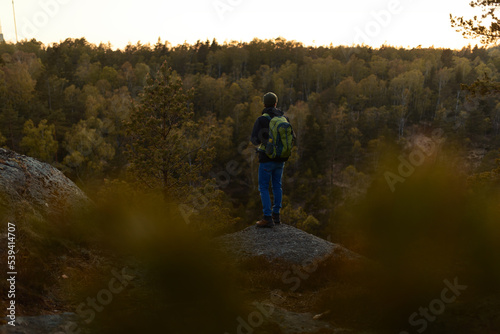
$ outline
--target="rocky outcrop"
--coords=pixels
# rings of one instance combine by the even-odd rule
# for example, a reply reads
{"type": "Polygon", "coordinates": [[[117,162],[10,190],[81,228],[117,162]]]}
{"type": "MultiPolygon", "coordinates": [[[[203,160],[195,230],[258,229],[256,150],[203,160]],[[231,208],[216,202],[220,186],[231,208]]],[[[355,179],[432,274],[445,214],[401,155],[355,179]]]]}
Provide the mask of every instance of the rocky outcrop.
{"type": "MultiPolygon", "coordinates": [[[[285,334],[325,333],[342,334],[353,333],[351,330],[340,328],[333,322],[322,320],[323,316],[331,312],[327,310],[315,316],[310,312],[295,312],[290,309],[297,305],[301,305],[300,309],[295,311],[309,310],[303,306],[308,304],[305,300],[314,296],[307,291],[303,294],[295,292],[301,284],[314,275],[328,275],[329,270],[335,271],[343,266],[347,266],[351,269],[365,266],[370,260],[339,245],[315,236],[289,225],[281,224],[271,228],[259,228],[252,226],[238,232],[222,236],[215,240],[219,246],[240,264],[252,263],[252,259],[259,261],[263,258],[268,261],[273,269],[282,268],[277,270],[278,276],[285,283],[281,270],[287,268],[303,268],[308,275],[300,277],[296,276],[299,285],[286,290],[277,290],[271,291],[271,298],[252,304],[257,307],[254,314],[262,314],[265,323],[259,327],[259,333],[272,333],[277,332],[285,334]],[[321,263],[321,270],[315,270],[319,268],[321,263]]],[[[239,324],[241,328],[250,333],[252,329],[249,317],[248,323],[241,319],[239,324]]],[[[265,270],[261,272],[257,271],[257,275],[272,276],[277,272],[265,270]]],[[[283,271],[284,276],[292,272],[291,271],[283,271]]]]}
{"type": "Polygon", "coordinates": [[[279,260],[294,264],[304,265],[310,263],[317,262],[332,256],[340,256],[345,259],[360,260],[361,256],[343,247],[305,232],[289,225],[281,224],[271,229],[263,228],[258,228],[252,226],[238,232],[220,237],[217,240],[220,244],[238,259],[243,260],[254,257],[263,256],[270,261],[279,260]]]}
{"type": "MultiPolygon", "coordinates": [[[[0,232],[0,254],[7,254],[7,221],[16,223],[17,249],[21,250],[16,261],[16,269],[20,272],[16,284],[16,295],[22,295],[25,300],[32,297],[37,298],[42,293],[46,293],[46,289],[33,290],[32,285],[25,277],[38,278],[36,273],[52,270],[57,271],[57,262],[60,256],[66,258],[66,254],[61,253],[62,248],[46,248],[45,240],[52,240],[46,229],[33,229],[33,223],[38,222],[52,226],[61,221],[70,221],[71,215],[90,209],[93,205],[90,199],[69,179],[60,171],[49,164],[41,162],[33,158],[18,154],[12,151],[0,148],[0,220],[3,225],[0,232]]],[[[19,334],[66,333],[66,324],[79,319],[73,314],[69,313],[35,316],[23,316],[21,311],[16,318],[15,327],[6,323],[12,319],[0,318],[0,334],[6,333],[19,334]]],[[[54,284],[52,276],[43,277],[43,285],[50,285],[54,284]]],[[[1,282],[0,289],[7,291],[7,283],[1,282]]],[[[1,264],[7,268],[7,264],[0,259],[1,264]]],[[[15,304],[24,305],[22,301],[15,304]]],[[[5,306],[3,299],[0,305],[5,306]]]]}
{"type": "Polygon", "coordinates": [[[41,162],[33,158],[18,154],[12,151],[0,148],[0,212],[11,213],[15,210],[20,210],[47,219],[61,216],[76,210],[88,207],[91,203],[87,196],[70,180],[60,171],[54,167],[46,163],[41,162]]]}

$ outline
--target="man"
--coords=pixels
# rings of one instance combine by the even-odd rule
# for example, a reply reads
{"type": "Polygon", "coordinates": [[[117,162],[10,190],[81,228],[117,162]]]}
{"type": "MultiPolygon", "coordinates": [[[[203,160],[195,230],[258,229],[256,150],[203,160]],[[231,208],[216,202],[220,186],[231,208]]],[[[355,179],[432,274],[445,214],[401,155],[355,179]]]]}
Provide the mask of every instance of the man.
{"type": "Polygon", "coordinates": [[[269,139],[269,125],[272,118],[278,116],[283,116],[283,112],[276,108],[278,100],[276,94],[270,92],[265,94],[263,99],[265,108],[260,116],[255,122],[252,133],[251,140],[254,145],[259,146],[257,150],[259,157],[259,173],[258,171],[259,190],[263,207],[263,218],[256,223],[257,227],[272,227],[276,224],[280,224],[280,210],[282,206],[282,178],[285,161],[289,159],[279,157],[272,159],[266,154],[263,144],[267,143],[269,139]],[[274,205],[271,204],[269,189],[269,182],[271,182],[274,199],[274,205]]]}

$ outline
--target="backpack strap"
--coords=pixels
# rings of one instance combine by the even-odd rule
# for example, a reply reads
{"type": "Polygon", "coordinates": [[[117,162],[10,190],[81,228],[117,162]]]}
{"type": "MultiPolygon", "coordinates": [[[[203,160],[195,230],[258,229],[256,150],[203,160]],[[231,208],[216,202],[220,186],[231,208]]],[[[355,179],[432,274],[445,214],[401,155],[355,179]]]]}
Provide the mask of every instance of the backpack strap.
{"type": "MultiPolygon", "coordinates": [[[[266,143],[262,143],[258,146],[257,151],[264,152],[265,154],[266,150],[266,143]]],[[[270,122],[272,118],[269,114],[265,113],[261,115],[266,118],[267,118],[270,122]]]]}

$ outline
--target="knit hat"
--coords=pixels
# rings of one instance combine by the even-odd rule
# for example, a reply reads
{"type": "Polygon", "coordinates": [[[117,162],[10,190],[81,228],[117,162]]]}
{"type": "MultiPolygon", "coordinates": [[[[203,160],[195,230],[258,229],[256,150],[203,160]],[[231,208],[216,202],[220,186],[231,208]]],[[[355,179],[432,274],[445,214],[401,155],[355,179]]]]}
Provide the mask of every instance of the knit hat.
{"type": "Polygon", "coordinates": [[[278,99],[277,95],[271,92],[269,92],[265,94],[263,99],[264,101],[264,105],[267,107],[271,107],[278,103],[278,99]]]}

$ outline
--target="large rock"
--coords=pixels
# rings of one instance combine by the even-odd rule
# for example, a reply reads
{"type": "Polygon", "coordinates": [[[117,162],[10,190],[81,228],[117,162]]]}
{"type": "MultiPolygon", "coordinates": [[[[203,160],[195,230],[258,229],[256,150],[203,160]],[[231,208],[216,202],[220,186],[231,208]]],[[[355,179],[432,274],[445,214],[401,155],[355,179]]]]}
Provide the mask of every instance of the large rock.
{"type": "Polygon", "coordinates": [[[252,226],[238,232],[220,237],[217,240],[221,245],[237,258],[243,260],[254,257],[263,256],[271,261],[278,260],[293,264],[298,264],[302,265],[320,261],[334,255],[341,256],[345,259],[362,260],[361,256],[341,246],[315,236],[289,225],[282,224],[270,229],[266,228],[258,228],[252,226]]]}
{"type": "Polygon", "coordinates": [[[70,180],[60,171],[54,167],[46,163],[41,162],[33,158],[18,154],[12,151],[0,148],[0,212],[11,214],[15,211],[21,210],[25,213],[33,214],[46,219],[49,219],[70,213],[70,212],[88,207],[91,203],[88,197],[70,180]]]}
{"type": "MultiPolygon", "coordinates": [[[[51,240],[52,235],[48,235],[46,229],[33,229],[31,223],[36,222],[44,222],[51,226],[56,222],[63,222],[73,214],[88,210],[93,205],[89,198],[70,180],[56,168],[33,158],[18,154],[12,151],[0,148],[0,222],[4,224],[8,221],[16,223],[17,248],[20,252],[16,260],[16,269],[20,272],[16,284],[16,295],[22,295],[25,301],[32,297],[38,300],[40,294],[46,292],[45,288],[37,287],[35,290],[27,277],[38,279],[37,273],[43,273],[49,270],[58,271],[58,256],[66,254],[60,253],[62,247],[46,247],[45,240],[51,240]]],[[[76,317],[71,314],[60,314],[35,317],[17,317],[15,327],[6,324],[7,319],[0,319],[0,334],[7,333],[29,334],[64,332],[63,325],[76,317]]],[[[0,254],[7,254],[7,227],[3,226],[0,232],[0,254]]],[[[36,283],[49,286],[54,284],[54,275],[48,274],[39,279],[44,283],[36,283]]],[[[0,282],[0,290],[8,291],[6,282],[0,282]]],[[[5,308],[7,300],[1,300],[0,305],[5,308]]],[[[32,307],[31,303],[22,301],[19,305],[28,305],[32,307]]],[[[8,265],[0,260],[1,265],[8,265]]]]}
{"type": "MultiPolygon", "coordinates": [[[[248,260],[264,258],[271,263],[273,267],[282,265],[294,267],[298,265],[305,267],[312,265],[322,264],[323,270],[330,265],[334,267],[337,264],[346,265],[350,267],[359,265],[363,266],[367,259],[341,246],[315,236],[289,225],[281,224],[269,229],[252,226],[238,232],[219,237],[215,241],[239,263],[244,263],[248,260]]],[[[326,333],[339,334],[354,333],[350,330],[339,328],[333,323],[327,321],[319,320],[324,314],[315,317],[312,313],[298,313],[283,308],[296,304],[305,304],[297,300],[309,297],[304,297],[292,288],[283,294],[278,289],[270,293],[275,297],[259,302],[268,311],[264,322],[270,326],[259,327],[260,333],[271,333],[278,332],[284,334],[326,333]],[[277,326],[279,330],[273,331],[271,326],[277,326]]],[[[307,272],[312,275],[311,271],[307,272]]]]}

